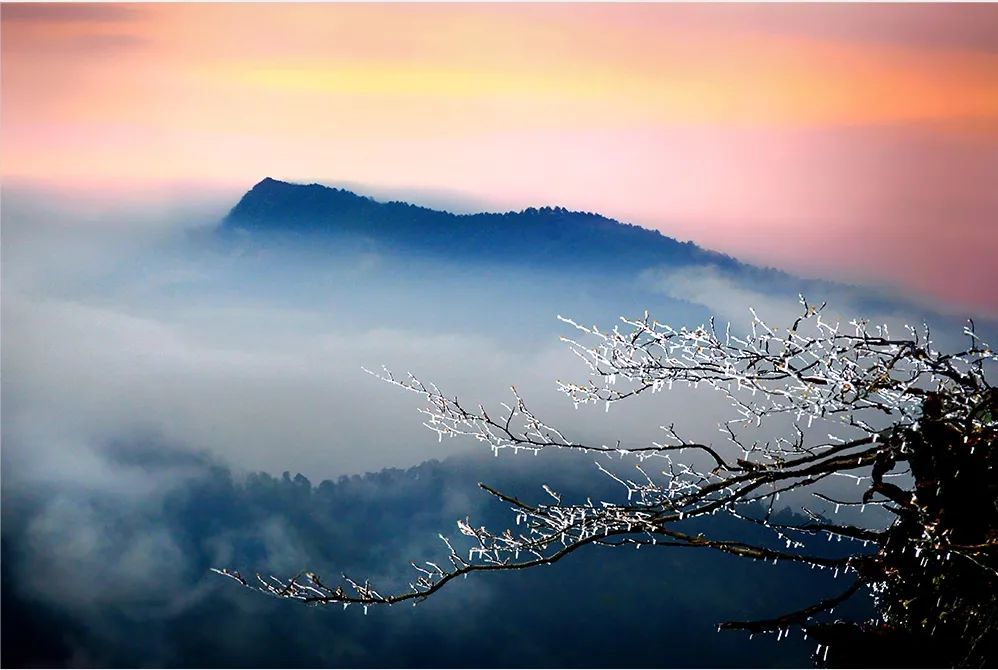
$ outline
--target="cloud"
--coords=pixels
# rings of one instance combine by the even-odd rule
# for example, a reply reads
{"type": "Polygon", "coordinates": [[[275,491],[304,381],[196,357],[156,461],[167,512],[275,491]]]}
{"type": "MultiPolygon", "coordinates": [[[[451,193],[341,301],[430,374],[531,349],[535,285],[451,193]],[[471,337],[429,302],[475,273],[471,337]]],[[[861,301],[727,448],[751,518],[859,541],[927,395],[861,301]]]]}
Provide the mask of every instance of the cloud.
{"type": "MultiPolygon", "coordinates": [[[[419,265],[384,256],[373,263],[335,252],[244,248],[239,254],[184,233],[196,229],[185,214],[147,219],[24,206],[5,211],[3,331],[4,481],[93,482],[114,491],[142,491],[143,474],[109,465],[98,449],[124,436],[155,433],[165,441],[204,450],[241,471],[300,471],[315,479],[410,464],[479,447],[455,439],[442,442],[421,426],[420,398],[385,385],[362,371],[385,364],[398,373],[413,372],[468,402],[497,407],[514,383],[535,411],[576,438],[600,444],[644,444],[663,437],[659,427],[676,421],[688,437],[717,440],[716,425],[732,412],[722,397],[706,392],[641,397],[606,414],[591,407],[576,410],[555,389],[555,379],[580,379],[585,371],[557,338],[567,332],[554,316],[559,313],[608,326],[622,313],[632,317],[639,302],[672,323],[700,324],[711,312],[739,329],[749,323],[749,305],[772,324],[791,323],[800,310],[791,282],[775,291],[755,276],[727,273],[711,266],[648,273],[630,298],[608,289],[604,298],[592,295],[594,289],[527,272],[471,271],[462,266],[419,265]]],[[[897,326],[918,316],[879,306],[871,311],[871,297],[856,289],[821,286],[822,295],[808,295],[812,301],[829,300],[828,318],[844,322],[864,313],[897,326]]],[[[937,328],[937,337],[960,339],[958,323],[949,332],[937,328]]]]}
{"type": "MultiPolygon", "coordinates": [[[[236,467],[275,472],[294,468],[317,478],[415,463],[464,448],[451,442],[440,446],[420,425],[418,398],[397,392],[364,373],[361,366],[417,370],[458,392],[496,399],[512,382],[549,389],[570,355],[557,343],[553,305],[548,324],[524,324],[521,340],[507,341],[484,328],[461,326],[451,308],[423,289],[475,291],[476,279],[461,277],[441,283],[432,279],[413,289],[377,278],[396,271],[391,263],[342,264],[324,259],[298,276],[294,258],[278,255],[236,257],[207,250],[198,239],[188,245],[181,234],[190,224],[182,218],[173,223],[98,216],[96,223],[59,209],[21,206],[5,209],[3,332],[4,477],[69,482],[82,478],[112,489],[141,489],[141,481],[109,467],[94,448],[125,435],[153,432],[172,442],[204,448],[236,467]],[[546,344],[534,350],[530,338],[547,328],[546,344]],[[431,325],[445,317],[458,329],[431,325]]],[[[514,295],[498,311],[524,310],[514,295]]]]}
{"type": "Polygon", "coordinates": [[[145,525],[145,518],[140,514],[121,514],[109,528],[108,521],[113,513],[108,509],[100,509],[98,501],[57,493],[29,523],[24,540],[30,548],[33,556],[32,569],[23,577],[29,581],[24,585],[43,598],[71,607],[94,606],[148,599],[164,586],[178,583],[182,578],[188,559],[166,528],[145,525]]]}
{"type": "Polygon", "coordinates": [[[877,4],[857,6],[841,4],[789,5],[761,5],[747,4],[734,6],[724,5],[694,5],[669,7],[670,25],[684,30],[734,33],[757,32],[766,35],[804,39],[820,42],[907,48],[913,49],[926,48],[944,50],[994,52],[998,47],[998,10],[987,4],[940,5],[928,4],[896,6],[877,4]]]}
{"type": "MultiPolygon", "coordinates": [[[[528,272],[415,263],[390,257],[360,258],[337,252],[226,247],[200,236],[201,210],[143,215],[136,204],[117,212],[33,193],[8,200],[5,192],[3,339],[4,462],[7,480],[67,482],[84,479],[112,490],[142,490],[141,476],[109,466],[97,449],[126,435],[157,434],[165,441],[203,449],[237,469],[276,472],[291,469],[318,478],[412,464],[475,447],[455,440],[438,444],[434,435],[421,426],[420,397],[390,388],[362,371],[385,364],[398,372],[412,371],[471,402],[494,404],[509,399],[509,386],[516,384],[538,411],[565,425],[579,437],[605,443],[646,441],[659,435],[656,408],[641,403],[607,418],[600,412],[577,412],[555,389],[555,380],[583,374],[581,367],[558,338],[565,328],[554,318],[559,312],[587,318],[611,319],[627,300],[594,298],[568,283],[528,272]]],[[[171,212],[149,203],[148,210],[171,212]]]]}
{"type": "Polygon", "coordinates": [[[718,319],[730,322],[738,327],[752,319],[750,309],[754,309],[764,319],[775,324],[791,323],[801,313],[800,305],[786,296],[776,296],[759,290],[714,266],[701,266],[677,270],[665,269],[646,273],[646,278],[660,291],[670,297],[706,306],[718,319]]]}
{"type": "MultiPolygon", "coordinates": [[[[94,63],[90,58],[110,56],[151,44],[149,37],[136,31],[135,26],[145,12],[136,6],[106,4],[48,3],[4,3],[0,16],[3,26],[3,52],[5,60],[5,74],[24,71],[35,72],[54,58],[62,58],[63,69],[76,73],[82,62],[94,63]]],[[[51,76],[46,78],[50,87],[54,83],[51,76]]],[[[11,87],[5,85],[5,94],[11,87]]]]}
{"type": "MultiPolygon", "coordinates": [[[[821,314],[826,322],[848,327],[852,320],[868,320],[873,326],[886,325],[889,331],[898,334],[905,333],[908,324],[920,328],[927,322],[933,327],[933,340],[940,349],[955,348],[965,344],[964,319],[942,316],[913,301],[894,297],[890,292],[827,282],[796,281],[786,276],[782,282],[770,278],[760,281],[737,271],[728,271],[712,265],[678,269],[663,268],[646,272],[642,279],[656,290],[674,299],[692,302],[706,307],[721,323],[730,322],[734,330],[746,330],[752,318],[751,309],[771,326],[786,327],[801,315],[803,309],[799,301],[799,291],[814,307],[827,303],[821,314]]],[[[993,339],[998,330],[998,323],[983,320],[979,331],[984,337],[993,339]]]]}
{"type": "Polygon", "coordinates": [[[3,22],[58,23],[91,23],[120,22],[132,20],[141,15],[141,10],[135,6],[108,4],[65,3],[57,4],[28,3],[4,3],[2,10],[3,22]]]}

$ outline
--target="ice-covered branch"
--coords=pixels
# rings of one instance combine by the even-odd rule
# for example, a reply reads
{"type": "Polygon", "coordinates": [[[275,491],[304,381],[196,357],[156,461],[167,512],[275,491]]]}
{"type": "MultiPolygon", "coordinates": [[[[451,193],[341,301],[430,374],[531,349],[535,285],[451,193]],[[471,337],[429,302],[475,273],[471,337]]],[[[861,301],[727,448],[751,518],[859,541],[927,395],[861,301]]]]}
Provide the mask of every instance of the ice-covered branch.
{"type": "Polygon", "coordinates": [[[979,472],[993,473],[998,394],[986,379],[986,368],[998,359],[969,324],[967,348],[951,354],[935,350],[927,328],[906,327],[903,338],[858,319],[845,327],[822,320],[823,306],[813,306],[801,297],[802,314],[786,328],[773,327],[753,312],[747,333],[720,332],[713,321],[695,329],[670,327],[644,315],[607,331],[563,319],[587,340],[563,338],[590,372],[583,383],[558,382],[558,388],[577,406],[596,403],[606,407],[636,395],[702,385],[721,393],[740,416],[719,423],[724,439],[719,445],[687,440],[670,423],[662,441],[636,447],[585,443],[572,438],[534,413],[514,387],[510,401],[493,410],[466,404],[410,374],[371,373],[390,384],[423,396],[425,425],[439,437],[466,437],[496,453],[566,449],[596,455],[596,467],[620,487],[620,501],[576,501],[544,484],[542,503],[529,502],[481,483],[481,489],[508,506],[516,523],[501,532],[460,520],[461,550],[445,537],[447,563],[411,563],[416,573],[407,590],[387,592],[345,576],[333,586],[309,571],[288,579],[257,575],[252,581],[229,569],[216,572],[271,595],[315,604],[380,605],[422,600],[456,578],[475,572],[524,569],[557,561],[585,545],[706,548],[757,560],[793,562],[853,573],[857,582],[840,596],[767,621],[728,625],[756,631],[781,629],[820,614],[866,586],[880,593],[911,568],[910,559],[942,561],[953,555],[994,572],[995,537],[990,516],[981,530],[951,520],[962,499],[961,487],[942,483],[945,476],[961,483],[979,472]],[[708,537],[688,531],[690,520],[720,513],[772,531],[772,542],[749,543],[734,538],[708,537]],[[824,509],[801,508],[806,521],[773,518],[780,495],[808,492],[824,509]],[[885,526],[833,519],[844,505],[850,511],[871,506],[894,513],[895,521],[885,526]],[[833,497],[821,487],[836,477],[856,482],[855,496],[833,497]],[[850,551],[824,554],[807,542],[816,535],[847,543],[850,551]],[[778,435],[750,441],[745,432],[765,424],[778,435]],[[618,466],[631,456],[630,471],[618,466]]]}

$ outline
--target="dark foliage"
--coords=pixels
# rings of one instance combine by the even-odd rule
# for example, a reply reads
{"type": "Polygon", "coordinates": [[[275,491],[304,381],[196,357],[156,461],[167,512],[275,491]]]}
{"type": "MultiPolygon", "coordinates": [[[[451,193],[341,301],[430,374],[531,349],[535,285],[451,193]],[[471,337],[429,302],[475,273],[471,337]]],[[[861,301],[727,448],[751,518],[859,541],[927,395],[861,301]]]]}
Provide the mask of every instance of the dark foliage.
{"type": "MultiPolygon", "coordinates": [[[[312,484],[302,476],[255,474],[244,481],[198,457],[162,448],[126,444],[108,452],[115,463],[156,473],[186,471],[187,477],[156,501],[138,504],[96,491],[4,493],[2,662],[5,667],[89,666],[414,667],[801,666],[814,646],[799,636],[782,641],[716,633],[716,616],[747,617],[782,609],[791,590],[793,605],[833,593],[842,586],[829,574],[712,554],[659,551],[624,552],[595,548],[578,553],[578,559],[541,571],[472,580],[417,607],[361,610],[313,609],[235,589],[206,571],[221,559],[287,571],[311,564],[330,571],[374,570],[387,575],[408,558],[443,556],[435,533],[451,531],[454,517],[481,501],[476,516],[495,523],[504,517],[503,507],[476,495],[475,483],[486,470],[495,485],[532,490],[537,469],[551,469],[546,457],[462,458],[312,484]],[[77,561],[67,547],[40,544],[35,528],[49,521],[59,502],[94,509],[101,522],[96,533],[113,533],[118,540],[104,553],[91,549],[92,562],[77,561]],[[185,560],[174,573],[146,581],[124,572],[122,555],[149,531],[165,531],[181,549],[185,560]],[[37,576],[47,551],[59,556],[46,575],[37,576]],[[62,586],[58,597],[38,585],[40,578],[62,586]],[[625,636],[630,642],[625,649],[613,642],[625,636]]],[[[586,461],[561,460],[551,482],[564,488],[618,494],[586,461]]],[[[736,524],[717,516],[706,524],[718,532],[736,532],[736,524]]]]}

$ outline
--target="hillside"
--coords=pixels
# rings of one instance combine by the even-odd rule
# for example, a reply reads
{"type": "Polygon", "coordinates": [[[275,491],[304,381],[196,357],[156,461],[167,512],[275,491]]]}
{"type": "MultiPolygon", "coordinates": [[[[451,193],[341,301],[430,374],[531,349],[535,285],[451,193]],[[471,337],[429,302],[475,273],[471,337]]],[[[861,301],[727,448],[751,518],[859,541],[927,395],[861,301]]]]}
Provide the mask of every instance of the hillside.
{"type": "Polygon", "coordinates": [[[246,193],[223,220],[222,232],[244,231],[257,234],[295,236],[362,239],[385,250],[425,254],[435,254],[517,263],[594,266],[604,269],[625,268],[632,270],[663,264],[711,264],[732,267],[740,265],[733,259],[634,225],[627,224],[593,213],[572,211],[559,207],[530,208],[519,212],[455,214],[401,202],[382,202],[344,190],[315,184],[301,185],[265,178],[246,193]]]}

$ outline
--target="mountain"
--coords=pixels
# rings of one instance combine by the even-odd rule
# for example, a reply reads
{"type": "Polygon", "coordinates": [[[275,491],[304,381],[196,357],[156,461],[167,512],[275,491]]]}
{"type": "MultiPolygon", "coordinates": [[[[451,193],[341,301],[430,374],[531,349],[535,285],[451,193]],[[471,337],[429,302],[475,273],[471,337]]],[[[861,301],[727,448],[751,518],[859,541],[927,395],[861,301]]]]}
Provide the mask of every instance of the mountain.
{"type": "MultiPolygon", "coordinates": [[[[535,475],[538,469],[563,493],[619,500],[620,486],[594,469],[589,457],[565,454],[502,458],[480,453],[313,484],[302,475],[236,474],[206,455],[150,440],[131,439],[107,448],[111,464],[140,471],[165,473],[161,497],[138,504],[122,504],[114,491],[5,490],[1,564],[3,577],[2,660],[3,667],[463,667],[804,667],[814,646],[797,635],[783,639],[715,631],[718,620],[770,616],[841,590],[830,571],[815,573],[803,566],[748,561],[720,553],[694,550],[588,548],[549,568],[460,579],[417,607],[371,608],[312,608],[251,593],[208,571],[217,565],[289,575],[306,567],[334,579],[341,573],[374,578],[379,588],[404,590],[413,573],[408,560],[447,562],[439,532],[453,538],[462,551],[467,547],[454,522],[469,513],[474,523],[503,529],[514,521],[506,505],[484,494],[476,485],[480,479],[532,501],[545,496],[535,475]],[[51,528],[75,523],[68,537],[86,537],[88,543],[68,542],[51,528]],[[683,640],[683,644],[663,644],[664,635],[683,640]],[[597,627],[600,635],[578,634],[597,627]],[[118,538],[130,543],[123,553],[118,538]]],[[[702,520],[695,530],[767,543],[780,541],[766,530],[719,515],[702,520]]],[[[845,605],[847,614],[866,615],[869,603],[858,599],[845,605]]]]}
{"type": "MultiPolygon", "coordinates": [[[[848,303],[858,313],[904,313],[909,322],[928,320],[958,330],[962,327],[962,318],[945,317],[932,307],[892,290],[819,279],[798,278],[780,270],[748,264],[688,242],[681,242],[655,231],[622,222],[595,213],[574,211],[559,207],[529,208],[519,212],[457,214],[397,201],[383,202],[347,190],[315,184],[292,184],[267,177],[250,189],[224,218],[216,232],[224,239],[259,241],[258,249],[288,249],[304,278],[316,271],[305,259],[327,266],[369,253],[390,255],[396,265],[399,259],[426,261],[419,271],[402,272],[406,280],[425,275],[427,265],[439,266],[441,273],[472,266],[478,276],[487,268],[495,269],[495,289],[501,293],[509,288],[509,279],[524,270],[563,284],[551,285],[561,309],[568,309],[573,287],[598,300],[617,315],[628,309],[662,308],[663,293],[656,277],[695,268],[733,285],[748,287],[755,293],[794,302],[800,292],[816,303],[826,299],[840,306],[848,303]]],[[[978,325],[993,333],[998,327],[992,319],[978,319],[978,325]]],[[[535,281],[530,292],[541,290],[543,286],[535,281]]]]}
{"type": "Polygon", "coordinates": [[[267,177],[248,191],[222,221],[222,234],[239,231],[259,235],[321,239],[352,239],[366,242],[381,250],[533,265],[543,263],[550,266],[597,267],[602,270],[625,269],[632,271],[658,265],[711,264],[727,268],[741,265],[729,257],[669,238],[658,232],[627,224],[593,213],[572,211],[559,207],[530,208],[519,212],[455,214],[402,202],[381,202],[346,190],[314,184],[306,185],[283,182],[267,177]]]}

